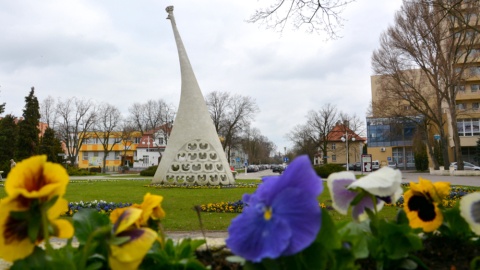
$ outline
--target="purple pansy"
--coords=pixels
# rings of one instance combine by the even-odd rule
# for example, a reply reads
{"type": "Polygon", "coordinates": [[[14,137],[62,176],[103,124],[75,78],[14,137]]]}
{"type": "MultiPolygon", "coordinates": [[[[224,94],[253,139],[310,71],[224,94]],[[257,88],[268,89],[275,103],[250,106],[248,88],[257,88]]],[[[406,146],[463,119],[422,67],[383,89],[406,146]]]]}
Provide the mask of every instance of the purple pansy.
{"type": "Polygon", "coordinates": [[[396,202],[403,192],[401,185],[401,172],[388,167],[384,167],[379,170],[357,180],[355,176],[352,172],[341,172],[331,174],[327,180],[328,187],[330,191],[333,203],[333,208],[342,214],[346,215],[352,202],[359,193],[360,189],[372,195],[363,197],[358,203],[352,206],[352,215],[355,220],[361,220],[366,218],[365,208],[380,211],[386,201],[388,203],[396,202]],[[376,206],[375,208],[373,198],[376,198],[376,206]]]}
{"type": "Polygon", "coordinates": [[[321,214],[317,198],[323,190],[322,182],[313,169],[307,156],[300,156],[291,162],[282,175],[263,178],[263,182],[252,195],[246,194],[242,198],[246,204],[242,213],[233,220],[228,230],[229,236],[226,243],[233,253],[253,262],[259,262],[265,258],[276,258],[297,253],[310,245],[315,239],[320,229],[321,223],[321,214]]]}

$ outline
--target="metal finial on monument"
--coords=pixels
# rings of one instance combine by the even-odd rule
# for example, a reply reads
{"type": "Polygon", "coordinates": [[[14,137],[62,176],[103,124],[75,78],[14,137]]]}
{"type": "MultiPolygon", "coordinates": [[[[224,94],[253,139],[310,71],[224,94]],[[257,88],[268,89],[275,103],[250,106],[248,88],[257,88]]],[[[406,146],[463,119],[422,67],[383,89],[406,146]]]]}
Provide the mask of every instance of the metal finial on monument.
{"type": "Polygon", "coordinates": [[[165,151],[152,181],[153,183],[174,184],[207,185],[224,185],[233,184],[235,181],[215,127],[211,118],[182,41],[177,28],[173,13],[173,6],[165,8],[169,15],[166,19],[170,19],[174,35],[180,62],[181,80],[181,92],[180,101],[170,137],[165,151]]]}
{"type": "Polygon", "coordinates": [[[171,19],[172,16],[173,18],[173,14],[174,6],[168,6],[166,7],[166,11],[168,14],[167,19],[171,19]]]}

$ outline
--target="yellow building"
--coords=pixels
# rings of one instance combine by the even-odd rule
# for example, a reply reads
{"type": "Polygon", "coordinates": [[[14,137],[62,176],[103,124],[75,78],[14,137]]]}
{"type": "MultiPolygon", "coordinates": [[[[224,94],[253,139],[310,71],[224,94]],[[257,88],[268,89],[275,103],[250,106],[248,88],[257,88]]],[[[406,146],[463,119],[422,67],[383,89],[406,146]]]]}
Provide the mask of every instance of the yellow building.
{"type": "Polygon", "coordinates": [[[122,138],[122,132],[114,132],[108,135],[108,142],[103,138],[104,134],[101,134],[92,132],[83,133],[83,142],[78,155],[78,164],[79,168],[99,167],[103,167],[103,159],[105,155],[104,144],[109,151],[106,158],[106,164],[107,170],[117,170],[119,166],[130,164],[133,164],[135,156],[137,144],[140,142],[141,134],[140,132],[135,132],[128,138],[122,138]]]}

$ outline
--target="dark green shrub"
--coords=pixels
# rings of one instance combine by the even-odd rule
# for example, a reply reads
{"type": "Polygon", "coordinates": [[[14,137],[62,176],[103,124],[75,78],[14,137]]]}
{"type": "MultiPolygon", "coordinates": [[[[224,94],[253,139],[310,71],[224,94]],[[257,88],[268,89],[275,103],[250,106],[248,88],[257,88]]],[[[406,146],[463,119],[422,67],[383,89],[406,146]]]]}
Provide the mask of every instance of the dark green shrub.
{"type": "Polygon", "coordinates": [[[89,170],[91,172],[100,173],[102,172],[102,168],[100,167],[90,167],[89,170]]]}
{"type": "Polygon", "coordinates": [[[146,169],[141,171],[140,174],[142,176],[154,176],[158,166],[151,166],[146,169]]]}
{"type": "Polygon", "coordinates": [[[321,178],[326,179],[332,173],[343,171],[347,170],[341,165],[337,164],[327,164],[323,165],[315,166],[314,168],[318,176],[319,175],[321,178]]]}
{"type": "Polygon", "coordinates": [[[67,166],[67,171],[68,175],[73,176],[84,176],[93,175],[97,174],[95,172],[91,172],[86,169],[82,169],[72,166],[67,166]]]}

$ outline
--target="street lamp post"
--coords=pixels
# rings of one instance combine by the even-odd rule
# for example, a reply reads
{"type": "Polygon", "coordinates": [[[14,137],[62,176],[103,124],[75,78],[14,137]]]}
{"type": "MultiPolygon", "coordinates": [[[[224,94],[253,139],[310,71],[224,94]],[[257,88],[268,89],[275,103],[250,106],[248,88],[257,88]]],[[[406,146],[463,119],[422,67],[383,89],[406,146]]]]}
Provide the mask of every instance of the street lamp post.
{"type": "Polygon", "coordinates": [[[349,171],[349,140],[350,138],[353,143],[355,140],[353,134],[348,134],[348,130],[347,132],[346,130],[344,136],[341,137],[341,140],[346,143],[346,170],[349,171]]]}

